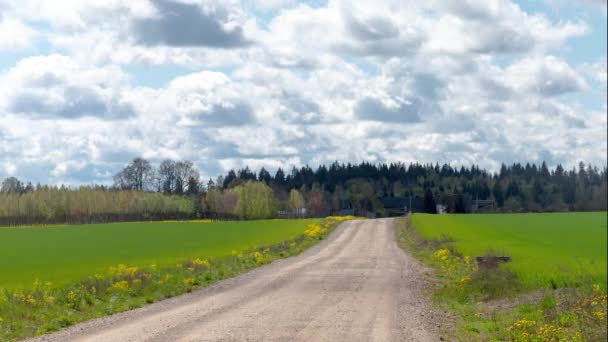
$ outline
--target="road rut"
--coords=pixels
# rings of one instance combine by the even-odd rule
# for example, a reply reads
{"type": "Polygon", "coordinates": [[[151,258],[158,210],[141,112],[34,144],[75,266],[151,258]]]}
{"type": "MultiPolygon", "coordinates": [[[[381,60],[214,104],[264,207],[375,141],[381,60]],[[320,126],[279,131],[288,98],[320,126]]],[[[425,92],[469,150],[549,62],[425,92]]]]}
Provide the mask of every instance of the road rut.
{"type": "Polygon", "coordinates": [[[34,341],[438,341],[439,337],[433,332],[429,305],[423,294],[426,283],[423,275],[424,267],[397,246],[392,219],[347,221],[340,225],[329,238],[298,256],[278,261],[234,278],[223,281],[191,293],[127,312],[86,322],[57,333],[40,337],[34,341]]]}

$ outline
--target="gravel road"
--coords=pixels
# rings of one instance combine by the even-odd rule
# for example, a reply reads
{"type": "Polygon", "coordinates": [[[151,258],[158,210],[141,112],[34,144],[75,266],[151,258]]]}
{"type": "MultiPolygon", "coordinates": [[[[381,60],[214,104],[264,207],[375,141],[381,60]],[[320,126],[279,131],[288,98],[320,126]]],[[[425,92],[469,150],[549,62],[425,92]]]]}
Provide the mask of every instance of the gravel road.
{"type": "Polygon", "coordinates": [[[278,261],[239,276],[187,294],[123,313],[86,322],[54,334],[41,337],[34,341],[350,341],[438,341],[440,337],[433,332],[438,322],[433,322],[431,309],[423,293],[427,282],[424,275],[425,268],[397,246],[393,221],[389,219],[344,222],[334,231],[329,238],[298,256],[278,261]]]}

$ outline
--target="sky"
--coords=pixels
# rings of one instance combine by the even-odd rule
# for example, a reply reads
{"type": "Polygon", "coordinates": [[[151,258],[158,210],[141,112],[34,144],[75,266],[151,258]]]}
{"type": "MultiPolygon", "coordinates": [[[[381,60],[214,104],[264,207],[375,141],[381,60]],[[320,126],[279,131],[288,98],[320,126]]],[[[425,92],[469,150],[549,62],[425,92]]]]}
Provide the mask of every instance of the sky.
{"type": "Polygon", "coordinates": [[[354,0],[240,0],[0,0],[0,178],[12,176],[31,182],[73,185],[112,182],[112,176],[132,159],[141,156],[157,164],[166,158],[192,160],[203,177],[214,177],[236,167],[275,169],[335,162],[440,162],[456,166],[475,164],[496,171],[501,163],[546,161],[551,167],[560,163],[570,168],[583,161],[600,167],[606,165],[607,143],[607,18],[606,0],[535,0],[527,1],[473,0],[354,0]]]}

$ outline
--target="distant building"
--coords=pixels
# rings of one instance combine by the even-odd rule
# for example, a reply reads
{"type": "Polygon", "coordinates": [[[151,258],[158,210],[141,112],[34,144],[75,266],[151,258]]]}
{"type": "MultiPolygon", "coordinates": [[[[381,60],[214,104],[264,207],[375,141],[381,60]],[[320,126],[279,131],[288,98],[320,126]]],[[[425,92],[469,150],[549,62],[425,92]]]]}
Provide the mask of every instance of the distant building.
{"type": "Polygon", "coordinates": [[[437,203],[436,208],[437,214],[446,214],[447,212],[447,207],[446,205],[438,204],[437,203]]]}
{"type": "Polygon", "coordinates": [[[305,208],[299,208],[292,211],[287,211],[281,210],[277,211],[277,217],[280,218],[302,218],[307,217],[307,209],[305,208]]]}

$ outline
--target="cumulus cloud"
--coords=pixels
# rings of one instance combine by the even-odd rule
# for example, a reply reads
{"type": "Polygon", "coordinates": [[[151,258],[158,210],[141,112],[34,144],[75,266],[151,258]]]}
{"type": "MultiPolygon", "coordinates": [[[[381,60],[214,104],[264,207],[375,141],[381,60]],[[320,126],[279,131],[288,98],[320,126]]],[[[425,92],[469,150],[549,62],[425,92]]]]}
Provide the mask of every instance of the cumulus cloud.
{"type": "Polygon", "coordinates": [[[397,0],[304,2],[257,0],[252,2],[207,0],[77,1],[48,2],[40,0],[0,1],[5,4],[0,22],[11,31],[0,30],[0,49],[31,51],[41,56],[15,57],[0,74],[0,178],[9,174],[40,182],[79,184],[93,182],[111,182],[111,176],[132,157],[140,155],[155,162],[168,158],[193,160],[204,177],[214,177],[234,167],[275,168],[342,161],[403,161],[477,163],[492,169],[502,162],[547,160],[572,166],[581,159],[596,163],[605,162],[606,138],[605,89],[606,77],[605,56],[591,56],[583,60],[572,59],[570,41],[582,35],[599,36],[575,15],[556,22],[551,15],[527,12],[511,0],[491,0],[407,2],[397,0]],[[149,77],[164,80],[152,86],[142,82],[140,65],[145,65],[149,77]]]}
{"type": "Polygon", "coordinates": [[[5,91],[4,103],[8,112],[24,114],[34,118],[63,118],[67,119],[88,116],[106,119],[127,119],[135,114],[131,105],[122,98],[120,79],[125,77],[120,70],[115,68],[84,68],[66,56],[56,55],[32,57],[20,61],[15,67],[8,71],[4,81],[0,85],[5,91]]]}
{"type": "Polygon", "coordinates": [[[566,93],[579,91],[585,88],[585,84],[584,79],[579,75],[565,62],[553,56],[547,56],[543,58],[525,58],[511,65],[505,70],[504,76],[504,83],[517,90],[523,93],[531,92],[535,92],[548,97],[561,95],[566,93]]]}
{"type": "Polygon", "coordinates": [[[30,48],[34,45],[35,41],[39,36],[38,32],[22,22],[21,20],[10,18],[3,18],[0,15],[0,51],[4,50],[11,51],[22,50],[30,48]]]}
{"type": "Polygon", "coordinates": [[[456,1],[434,1],[436,8],[447,10],[438,19],[436,25],[430,29],[431,35],[427,45],[429,49],[454,53],[519,54],[537,50],[544,50],[559,46],[568,39],[586,34],[590,29],[585,23],[578,21],[569,21],[561,23],[552,23],[544,15],[526,13],[516,4],[510,1],[496,0],[486,1],[478,0],[456,1]]]}
{"type": "Polygon", "coordinates": [[[138,43],[146,45],[164,45],[180,47],[205,46],[224,48],[244,47],[250,42],[244,37],[242,28],[238,24],[229,22],[226,10],[222,8],[216,8],[212,10],[205,10],[197,5],[173,0],[151,0],[157,11],[156,16],[141,18],[135,18],[132,24],[133,33],[138,43]]]}
{"type": "Polygon", "coordinates": [[[367,97],[357,102],[355,106],[354,111],[355,116],[359,119],[386,122],[415,122],[420,121],[420,114],[425,110],[424,106],[419,100],[407,101],[406,100],[398,101],[393,100],[386,103],[380,100],[369,97],[367,97]]]}

